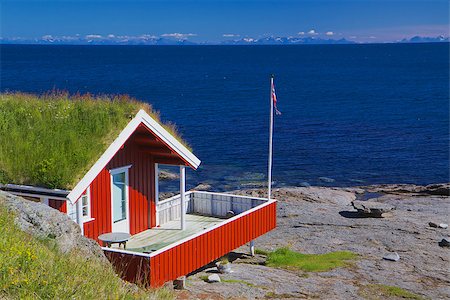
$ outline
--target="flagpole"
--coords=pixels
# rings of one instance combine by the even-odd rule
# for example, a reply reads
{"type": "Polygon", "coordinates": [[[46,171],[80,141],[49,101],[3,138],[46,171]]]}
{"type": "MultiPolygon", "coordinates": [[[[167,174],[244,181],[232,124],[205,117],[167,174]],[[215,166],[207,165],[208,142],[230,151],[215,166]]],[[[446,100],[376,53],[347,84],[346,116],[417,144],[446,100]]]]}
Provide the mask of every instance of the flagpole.
{"type": "Polygon", "coordinates": [[[272,149],[273,129],[273,113],[274,109],[273,96],[273,85],[274,75],[272,74],[270,78],[270,118],[269,139],[269,147],[268,168],[268,198],[270,201],[271,197],[272,179],[272,149]]]}

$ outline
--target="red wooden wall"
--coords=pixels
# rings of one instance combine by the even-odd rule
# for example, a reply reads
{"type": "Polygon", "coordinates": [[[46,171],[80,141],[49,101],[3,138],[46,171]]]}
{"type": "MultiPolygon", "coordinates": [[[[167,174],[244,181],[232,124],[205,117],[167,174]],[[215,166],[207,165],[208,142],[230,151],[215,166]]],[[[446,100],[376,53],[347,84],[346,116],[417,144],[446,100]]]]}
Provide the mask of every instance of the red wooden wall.
{"type": "Polygon", "coordinates": [[[129,171],[129,212],[130,234],[135,234],[155,226],[155,217],[156,211],[154,199],[154,164],[152,156],[139,151],[138,147],[132,140],[128,140],[124,145],[90,185],[91,207],[91,216],[94,220],[84,223],[84,235],[98,241],[97,237],[103,233],[110,232],[112,228],[111,209],[111,178],[109,170],[126,166],[132,165],[129,171]]]}
{"type": "Polygon", "coordinates": [[[105,255],[113,266],[116,272],[122,279],[145,286],[149,286],[150,262],[150,258],[145,256],[135,255],[128,253],[124,253],[109,251],[104,251],[105,255]]]}
{"type": "Polygon", "coordinates": [[[66,201],[58,200],[49,199],[49,206],[55,209],[56,209],[61,212],[66,213],[67,213],[67,208],[66,201]]]}
{"type": "Polygon", "coordinates": [[[232,251],[237,248],[260,236],[276,227],[276,201],[250,213],[242,216],[234,220],[208,232],[167,250],[150,258],[150,283],[151,287],[158,287],[169,281],[192,272],[232,251]]]}

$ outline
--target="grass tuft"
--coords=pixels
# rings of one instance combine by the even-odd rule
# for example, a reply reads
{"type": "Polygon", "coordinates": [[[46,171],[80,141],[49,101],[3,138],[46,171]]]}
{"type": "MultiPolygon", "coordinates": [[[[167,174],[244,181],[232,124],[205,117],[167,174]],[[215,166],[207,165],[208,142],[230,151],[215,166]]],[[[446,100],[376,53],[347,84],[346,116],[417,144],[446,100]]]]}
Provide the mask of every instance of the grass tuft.
{"type": "Polygon", "coordinates": [[[6,208],[0,205],[0,299],[124,299],[174,299],[173,294],[167,289],[147,290],[136,288],[132,288],[124,283],[116,274],[110,264],[93,259],[88,261],[75,252],[63,255],[54,244],[46,240],[38,240],[20,230],[15,224],[11,222],[11,217],[6,208]]]}
{"type": "Polygon", "coordinates": [[[139,110],[143,109],[181,142],[183,142],[175,126],[171,123],[163,124],[160,120],[159,113],[154,111],[150,105],[138,101],[127,96],[109,96],[105,95],[93,96],[89,94],[81,95],[70,95],[65,92],[54,92],[38,96],[22,93],[0,93],[0,183],[7,183],[24,184],[51,188],[72,189],[75,185],[97,160],[139,110]]]}
{"type": "Polygon", "coordinates": [[[255,254],[262,255],[263,255],[267,256],[269,253],[270,252],[262,249],[257,249],[259,248],[255,249],[255,254]]]}
{"type": "Polygon", "coordinates": [[[293,251],[286,247],[267,253],[267,258],[266,265],[272,267],[278,267],[292,269],[298,269],[309,272],[323,272],[331,270],[335,268],[347,266],[349,265],[351,261],[356,259],[358,255],[349,251],[340,251],[321,254],[304,254],[293,251]]]}
{"type": "Polygon", "coordinates": [[[360,287],[359,294],[366,299],[374,300],[377,299],[405,299],[421,300],[425,299],[421,296],[408,291],[396,286],[392,286],[380,284],[371,284],[360,287]]]}

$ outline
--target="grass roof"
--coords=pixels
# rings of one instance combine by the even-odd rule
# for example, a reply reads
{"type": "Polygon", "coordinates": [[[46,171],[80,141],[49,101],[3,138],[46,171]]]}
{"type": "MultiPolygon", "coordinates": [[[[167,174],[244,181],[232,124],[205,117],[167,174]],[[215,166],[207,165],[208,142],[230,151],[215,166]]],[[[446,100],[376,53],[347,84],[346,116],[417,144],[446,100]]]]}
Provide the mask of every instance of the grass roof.
{"type": "MultiPolygon", "coordinates": [[[[140,109],[144,109],[148,113],[156,120],[160,122],[159,114],[153,111],[149,104],[143,103],[124,95],[114,96],[70,95],[64,92],[54,92],[40,96],[22,93],[0,93],[0,183],[9,183],[30,185],[50,188],[71,189],[84,175],[98,159],[140,109]]],[[[179,140],[183,142],[178,134],[174,124],[160,124],[179,140]]]]}

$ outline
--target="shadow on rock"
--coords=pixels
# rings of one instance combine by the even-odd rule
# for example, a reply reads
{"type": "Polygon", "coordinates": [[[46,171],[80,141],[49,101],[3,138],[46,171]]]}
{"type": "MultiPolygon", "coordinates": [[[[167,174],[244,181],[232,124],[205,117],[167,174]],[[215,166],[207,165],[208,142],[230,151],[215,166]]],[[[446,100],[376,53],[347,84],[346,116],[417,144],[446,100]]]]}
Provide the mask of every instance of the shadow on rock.
{"type": "Polygon", "coordinates": [[[366,218],[370,218],[370,216],[359,213],[361,212],[355,211],[340,211],[339,214],[343,217],[353,219],[366,218]]]}

